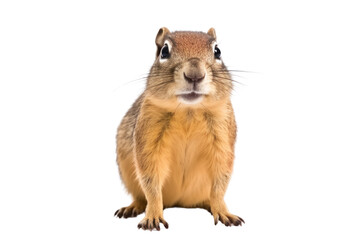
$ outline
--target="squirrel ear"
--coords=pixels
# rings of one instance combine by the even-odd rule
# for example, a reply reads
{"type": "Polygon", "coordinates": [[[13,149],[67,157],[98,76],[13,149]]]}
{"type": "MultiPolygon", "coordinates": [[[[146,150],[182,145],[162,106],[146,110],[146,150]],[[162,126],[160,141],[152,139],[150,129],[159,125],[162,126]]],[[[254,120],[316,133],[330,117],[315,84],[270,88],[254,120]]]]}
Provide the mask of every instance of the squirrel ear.
{"type": "Polygon", "coordinates": [[[160,28],[158,32],[156,37],[155,42],[158,48],[161,48],[162,47],[164,43],[164,39],[167,34],[171,32],[165,27],[161,28],[160,28]]]}
{"type": "Polygon", "coordinates": [[[211,36],[216,40],[216,33],[214,28],[210,28],[207,33],[207,34],[211,36]]]}

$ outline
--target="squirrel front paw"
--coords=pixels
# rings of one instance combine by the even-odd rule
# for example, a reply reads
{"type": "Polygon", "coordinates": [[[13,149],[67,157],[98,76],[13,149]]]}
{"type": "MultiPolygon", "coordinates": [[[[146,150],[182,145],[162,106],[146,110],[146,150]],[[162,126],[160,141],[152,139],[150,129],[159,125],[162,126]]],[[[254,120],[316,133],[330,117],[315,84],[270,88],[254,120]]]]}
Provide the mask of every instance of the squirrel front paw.
{"type": "Polygon", "coordinates": [[[159,231],[160,231],[160,223],[162,223],[166,229],[168,228],[168,224],[164,219],[164,218],[160,216],[161,217],[149,217],[145,216],[145,217],[138,225],[139,230],[141,228],[144,230],[148,230],[153,231],[151,230],[155,229],[159,231]]]}

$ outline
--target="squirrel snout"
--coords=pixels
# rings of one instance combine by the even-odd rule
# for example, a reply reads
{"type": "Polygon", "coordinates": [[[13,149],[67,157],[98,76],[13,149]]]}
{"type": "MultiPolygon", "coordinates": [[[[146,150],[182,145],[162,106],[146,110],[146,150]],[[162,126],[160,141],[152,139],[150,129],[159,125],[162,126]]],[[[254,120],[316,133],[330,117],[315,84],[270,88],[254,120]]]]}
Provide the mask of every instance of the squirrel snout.
{"type": "Polygon", "coordinates": [[[190,83],[196,83],[200,82],[205,78],[205,74],[202,74],[202,75],[198,73],[188,73],[186,74],[185,72],[183,73],[184,77],[185,80],[190,83]]]}
{"type": "Polygon", "coordinates": [[[197,59],[192,59],[186,63],[183,74],[185,80],[190,83],[198,83],[202,81],[205,77],[205,70],[203,64],[197,59]]]}

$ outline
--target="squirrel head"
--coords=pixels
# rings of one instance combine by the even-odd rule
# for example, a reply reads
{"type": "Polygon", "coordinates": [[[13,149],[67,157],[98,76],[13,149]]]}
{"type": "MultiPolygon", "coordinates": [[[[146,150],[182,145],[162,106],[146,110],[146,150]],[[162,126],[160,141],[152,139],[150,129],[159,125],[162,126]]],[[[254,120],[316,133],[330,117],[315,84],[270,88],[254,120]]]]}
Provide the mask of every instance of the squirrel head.
{"type": "Polygon", "coordinates": [[[207,33],[184,31],[170,32],[167,28],[163,27],[158,32],[155,41],[157,47],[156,58],[149,75],[147,81],[146,93],[157,102],[164,104],[177,105],[182,104],[191,107],[210,105],[229,98],[232,88],[232,82],[231,77],[227,69],[222,60],[221,52],[216,41],[216,34],[214,29],[210,28],[207,33]]]}

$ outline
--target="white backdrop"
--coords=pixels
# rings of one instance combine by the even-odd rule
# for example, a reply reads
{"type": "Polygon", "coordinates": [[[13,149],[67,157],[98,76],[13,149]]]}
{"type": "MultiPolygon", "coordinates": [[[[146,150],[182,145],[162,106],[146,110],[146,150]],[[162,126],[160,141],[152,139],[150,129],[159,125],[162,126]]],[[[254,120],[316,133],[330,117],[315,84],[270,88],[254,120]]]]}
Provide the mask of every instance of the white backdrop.
{"type": "Polygon", "coordinates": [[[360,116],[360,58],[359,9],[354,1],[176,1],[15,1],[0,1],[0,203],[0,239],[145,239],[228,239],[233,236],[242,239],[359,239],[360,210],[359,206],[360,116]],[[253,71],[233,78],[246,85],[237,85],[233,94],[233,100],[238,126],[238,135],[234,173],[226,195],[226,201],[231,212],[244,218],[246,224],[242,227],[213,226],[212,216],[201,209],[166,209],[164,215],[170,226],[168,230],[149,233],[136,228],[143,215],[127,220],[112,218],[116,209],[128,205],[131,201],[120,182],[115,161],[115,139],[116,129],[125,112],[144,88],[144,81],[133,81],[146,75],[155,57],[155,36],[159,28],[164,26],[172,30],[189,30],[206,31],[211,27],[216,28],[223,59],[230,69],[253,71]]]}

